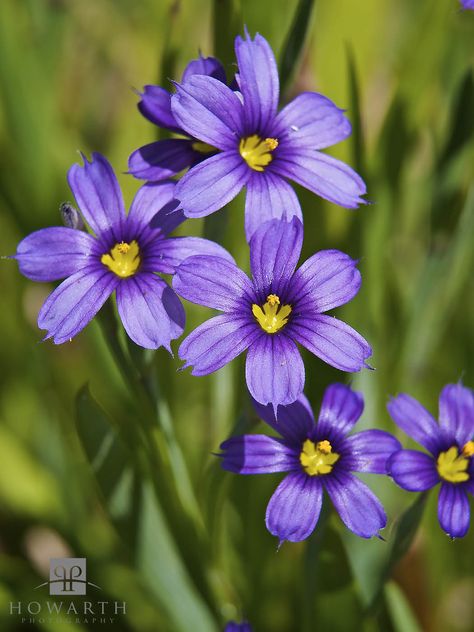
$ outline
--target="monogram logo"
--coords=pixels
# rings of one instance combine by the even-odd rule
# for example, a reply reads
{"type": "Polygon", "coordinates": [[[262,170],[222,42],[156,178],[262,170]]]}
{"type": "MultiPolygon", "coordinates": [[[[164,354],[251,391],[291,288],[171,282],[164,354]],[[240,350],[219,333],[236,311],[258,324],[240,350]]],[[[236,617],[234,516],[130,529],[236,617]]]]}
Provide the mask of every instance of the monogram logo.
{"type": "Polygon", "coordinates": [[[87,585],[100,589],[100,587],[86,580],[86,558],[54,558],[50,560],[50,574],[49,581],[39,585],[34,589],[49,585],[49,595],[86,595],[86,591],[87,585]]]}

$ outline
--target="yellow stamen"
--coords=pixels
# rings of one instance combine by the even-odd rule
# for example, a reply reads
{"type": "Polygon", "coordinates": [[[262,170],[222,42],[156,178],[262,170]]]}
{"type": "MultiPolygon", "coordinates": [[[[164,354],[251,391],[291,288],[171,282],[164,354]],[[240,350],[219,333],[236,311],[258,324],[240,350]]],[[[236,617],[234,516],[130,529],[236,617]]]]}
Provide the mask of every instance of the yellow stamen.
{"type": "Polygon", "coordinates": [[[335,463],[339,460],[340,456],[338,453],[332,452],[332,448],[331,443],[327,440],[320,441],[316,444],[309,439],[305,439],[300,456],[300,463],[307,474],[311,476],[318,475],[325,475],[331,472],[335,463]]]}
{"type": "Polygon", "coordinates": [[[197,141],[192,143],[192,149],[201,153],[205,154],[212,153],[217,151],[216,147],[204,142],[197,141]]]}
{"type": "Polygon", "coordinates": [[[105,253],[101,258],[101,263],[107,267],[118,276],[122,278],[133,276],[137,271],[141,262],[139,246],[137,242],[134,239],[130,244],[123,242],[115,244],[109,253],[105,253]]]}
{"type": "Polygon", "coordinates": [[[292,310],[291,305],[284,305],[280,306],[280,298],[274,294],[270,294],[267,298],[267,302],[261,307],[256,304],[252,304],[252,312],[262,329],[268,333],[272,334],[277,332],[287,324],[289,316],[292,310]]]}
{"type": "Polygon", "coordinates": [[[467,470],[469,463],[468,458],[459,453],[457,446],[453,446],[445,452],[440,453],[437,460],[437,469],[440,476],[445,480],[452,483],[458,483],[468,481],[469,477],[467,470]]]}
{"type": "Polygon", "coordinates": [[[462,452],[465,457],[469,457],[474,456],[474,441],[471,440],[466,443],[463,447],[463,448],[462,452]]]}
{"type": "Polygon", "coordinates": [[[273,157],[271,153],[278,147],[278,140],[273,138],[262,139],[258,135],[254,134],[245,138],[242,138],[239,145],[239,151],[243,159],[247,162],[248,166],[254,170],[262,172],[267,165],[272,161],[273,157]]]}

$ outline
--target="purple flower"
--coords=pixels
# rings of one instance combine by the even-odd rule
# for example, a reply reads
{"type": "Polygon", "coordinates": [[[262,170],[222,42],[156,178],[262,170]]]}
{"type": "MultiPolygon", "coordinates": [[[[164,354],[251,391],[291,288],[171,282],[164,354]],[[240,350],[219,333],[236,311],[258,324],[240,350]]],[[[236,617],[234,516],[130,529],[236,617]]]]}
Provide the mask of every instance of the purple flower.
{"type": "Polygon", "coordinates": [[[474,10],[474,0],[461,0],[461,2],[463,9],[467,9],[474,10]]]}
{"type": "Polygon", "coordinates": [[[364,403],[360,394],[341,384],[333,384],[326,388],[317,424],[306,397],[302,396],[292,405],[279,407],[276,417],[271,406],[264,406],[254,403],[257,412],[262,419],[279,432],[282,438],[254,434],[232,437],[222,444],[222,468],[239,474],[259,474],[279,472],[288,472],[270,499],[266,513],[266,525],[268,530],[282,541],[300,542],[311,534],[319,519],[325,489],[345,525],[357,535],[366,538],[376,535],[386,524],[386,517],[382,506],[371,490],[351,472],[386,474],[386,459],[401,445],[390,433],[379,430],[367,430],[346,436],[362,414],[364,403]]]}
{"type": "Polygon", "coordinates": [[[245,622],[243,622],[239,624],[235,622],[231,621],[226,626],[224,630],[224,632],[252,632],[252,628],[249,623],[245,622]]]}
{"type": "Polygon", "coordinates": [[[244,39],[237,37],[235,43],[240,93],[234,92],[221,81],[210,76],[194,75],[176,87],[177,92],[171,98],[172,115],[187,134],[214,148],[218,152],[194,166],[177,184],[176,194],[187,217],[203,217],[215,212],[233,199],[243,187],[247,187],[245,215],[246,234],[248,239],[260,224],[272,218],[302,217],[297,196],[287,180],[292,180],[333,203],[350,208],[355,208],[364,201],[361,196],[366,193],[365,183],[353,170],[342,162],[319,151],[343,140],[351,134],[351,127],[342,110],[321,94],[306,92],[299,95],[278,113],[279,81],[275,58],[267,41],[258,33],[253,41],[247,33],[244,39]]]}
{"type": "MultiPolygon", "coordinates": [[[[152,181],[159,181],[175,175],[184,169],[197,164],[211,155],[215,154],[217,150],[189,135],[180,125],[173,115],[171,108],[171,94],[164,88],[154,85],[146,85],[138,108],[143,115],[154,124],[186,137],[162,140],[145,145],[132,153],[129,159],[129,172],[137,178],[152,181]]],[[[226,79],[224,68],[218,60],[212,57],[205,58],[201,57],[192,61],[187,65],[181,80],[185,82],[195,75],[206,75],[218,81],[225,83],[226,79]]]]}
{"type": "Polygon", "coordinates": [[[441,392],[439,400],[439,426],[431,415],[418,401],[406,394],[401,394],[391,400],[388,406],[389,413],[397,425],[408,435],[427,449],[430,454],[414,450],[401,450],[392,455],[387,465],[390,474],[399,486],[409,491],[427,491],[441,482],[438,501],[438,519],[443,530],[451,537],[463,537],[469,529],[470,515],[468,494],[474,494],[474,392],[460,384],[448,384],[441,392]]]}
{"type": "Polygon", "coordinates": [[[250,260],[252,280],[231,261],[212,256],[192,256],[178,268],[172,284],[176,292],[188,300],[224,312],[202,324],[185,339],[179,349],[179,357],[187,362],[184,367],[193,366],[192,374],[199,376],[214,372],[248,349],[246,364],[246,381],[251,394],[259,403],[288,404],[296,400],[303,391],[305,375],[303,362],[296,343],[300,344],[331,365],[348,372],[358,371],[367,366],[365,360],[373,353],[366,340],[345,323],[323,313],[351,300],[359,290],[361,279],[354,260],[336,249],[317,252],[295,271],[302,247],[303,227],[296,217],[290,221],[272,220],[257,229],[250,241],[250,260]]]}
{"type": "Polygon", "coordinates": [[[226,251],[213,242],[195,237],[171,238],[167,235],[185,219],[181,211],[176,211],[176,202],[172,203],[175,184],[171,182],[144,185],[137,193],[127,216],[118,182],[110,164],[99,154],[94,154],[90,164],[84,157],[84,166],[73,165],[68,173],[68,182],[84,218],[95,235],[68,227],[50,227],[32,233],[20,243],[15,254],[21,273],[32,280],[47,282],[65,279],[46,300],[38,316],[38,327],[48,331],[45,339],[52,338],[56,344],[69,341],[89,323],[115,289],[118,312],[129,337],[140,346],[153,349],[163,346],[170,350],[170,341],[182,335],[185,321],[184,309],[175,293],[155,272],[173,274],[177,266],[187,257],[197,253],[227,257],[226,251]]]}

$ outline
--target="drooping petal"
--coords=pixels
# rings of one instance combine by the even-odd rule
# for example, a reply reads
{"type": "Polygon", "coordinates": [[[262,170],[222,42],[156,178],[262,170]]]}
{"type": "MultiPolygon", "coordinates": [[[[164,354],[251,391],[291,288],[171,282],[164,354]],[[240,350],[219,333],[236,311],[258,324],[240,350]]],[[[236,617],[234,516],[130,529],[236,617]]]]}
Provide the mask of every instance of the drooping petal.
{"type": "Polygon", "coordinates": [[[272,404],[263,405],[254,400],[252,402],[258,416],[294,445],[301,446],[304,441],[310,434],[313,428],[314,422],[314,416],[309,402],[303,393],[294,403],[287,405],[279,405],[277,411],[277,416],[272,404]]]}
{"type": "Polygon", "coordinates": [[[435,486],[440,480],[433,457],[419,451],[402,449],[391,455],[387,462],[387,469],[388,473],[400,487],[409,491],[425,491],[435,486]]]}
{"type": "Polygon", "coordinates": [[[271,166],[273,171],[284,177],[291,179],[314,193],[331,202],[347,208],[356,208],[361,204],[367,203],[362,197],[366,192],[366,187],[364,182],[354,170],[344,163],[326,154],[312,150],[298,148],[287,152],[280,151],[271,166]]]}
{"type": "Polygon", "coordinates": [[[472,390],[459,383],[457,384],[449,384],[444,387],[439,398],[439,411],[440,425],[447,430],[450,435],[454,436],[461,446],[474,438],[474,394],[472,390]]]}
{"type": "Polygon", "coordinates": [[[347,324],[331,316],[321,314],[308,317],[300,317],[287,325],[288,333],[297,341],[314,354],[329,364],[341,370],[349,372],[356,372],[368,366],[365,361],[372,355],[372,349],[365,339],[347,324]]]}
{"type": "Polygon", "coordinates": [[[191,217],[204,217],[220,209],[233,199],[247,182],[251,172],[236,151],[220,153],[209,158],[195,166],[183,176],[177,184],[175,194],[186,216],[191,217]]]}
{"type": "Polygon", "coordinates": [[[173,237],[163,240],[157,240],[151,244],[147,252],[147,265],[152,271],[164,273],[174,274],[178,266],[190,257],[200,255],[220,258],[235,264],[233,258],[227,250],[215,242],[207,239],[196,237],[173,237]]]}
{"type": "Polygon", "coordinates": [[[181,131],[177,124],[171,111],[171,94],[162,87],[154,85],[145,85],[144,91],[141,95],[141,99],[138,104],[138,108],[142,115],[156,125],[163,128],[180,133],[181,131]]]}
{"type": "Polygon", "coordinates": [[[280,472],[286,472],[300,468],[298,454],[279,440],[265,435],[258,434],[233,437],[222,443],[220,448],[223,452],[221,465],[223,469],[242,474],[256,474],[280,472]]]}
{"type": "Polygon", "coordinates": [[[325,477],[324,482],[328,493],[335,507],[346,527],[359,536],[365,538],[370,538],[377,535],[380,530],[386,526],[387,518],[384,510],[379,500],[365,484],[350,473],[334,470],[331,474],[325,477]]]}
{"type": "Polygon", "coordinates": [[[265,405],[271,403],[275,409],[279,405],[284,405],[292,403],[303,393],[305,374],[304,365],[300,353],[292,340],[278,334],[272,335],[260,332],[260,337],[250,347],[247,355],[246,366],[246,379],[249,390],[253,398],[258,402],[265,405]]]}
{"type": "Polygon", "coordinates": [[[293,277],[288,301],[293,304],[297,304],[299,311],[306,314],[311,313],[322,313],[344,304],[351,300],[359,291],[361,283],[361,276],[357,267],[357,262],[343,252],[336,250],[324,250],[318,252],[305,261],[298,269],[293,277]]]}
{"type": "Polygon", "coordinates": [[[235,50],[239,73],[239,86],[243,96],[246,122],[249,133],[259,132],[263,134],[269,135],[271,126],[277,111],[279,96],[279,82],[277,64],[272,50],[266,39],[257,33],[253,41],[247,32],[244,38],[237,36],[235,42],[235,50]]]}
{"type": "Polygon", "coordinates": [[[191,257],[179,266],[173,279],[173,287],[178,294],[191,302],[227,312],[234,311],[239,313],[241,318],[246,318],[247,321],[256,326],[251,317],[251,307],[250,298],[252,294],[252,287],[249,279],[236,265],[227,259],[202,255],[191,257]]]}
{"type": "Polygon", "coordinates": [[[199,58],[189,62],[184,71],[182,77],[182,82],[185,83],[194,75],[206,75],[214,78],[226,84],[226,75],[225,70],[221,63],[217,58],[211,57],[204,57],[200,56],[199,58]]]}
{"type": "Polygon", "coordinates": [[[387,406],[388,411],[395,423],[409,436],[426,448],[433,454],[437,454],[439,445],[439,426],[429,412],[416,400],[412,397],[406,394],[401,394],[391,399],[387,406]]]}
{"type": "Polygon", "coordinates": [[[376,429],[362,431],[346,438],[345,445],[350,449],[350,455],[347,460],[347,466],[351,471],[383,474],[387,474],[387,460],[393,453],[401,449],[401,444],[394,436],[387,432],[376,429]]]}
{"type": "Polygon", "coordinates": [[[181,344],[178,352],[180,358],[186,362],[183,368],[193,366],[192,375],[201,376],[214,372],[232,360],[248,348],[259,334],[259,332],[253,323],[249,324],[248,318],[239,318],[234,315],[222,314],[210,319],[195,329],[181,344]]]}
{"type": "Polygon", "coordinates": [[[140,274],[123,280],[117,287],[117,308],[124,327],[129,337],[139,346],[150,349],[156,349],[162,346],[171,352],[170,342],[183,334],[185,319],[184,309],[178,298],[171,288],[160,278],[152,273],[140,272],[140,274]]]}
{"type": "Polygon", "coordinates": [[[250,242],[250,262],[254,283],[258,291],[262,293],[261,299],[266,300],[265,295],[273,292],[277,294],[285,292],[300,256],[303,239],[303,225],[298,218],[294,217],[290,222],[275,219],[260,226],[253,235],[250,242]]]}
{"type": "Polygon", "coordinates": [[[193,164],[196,158],[196,153],[192,146],[193,141],[185,139],[165,139],[148,144],[133,152],[130,156],[128,162],[129,173],[138,179],[153,181],[159,181],[172,177],[193,164]]]}
{"type": "Polygon", "coordinates": [[[14,258],[18,261],[20,272],[25,276],[35,281],[50,282],[65,278],[77,272],[88,265],[93,258],[97,257],[97,241],[90,235],[82,231],[64,227],[50,227],[33,232],[20,242],[17,248],[17,252],[14,258]]]}
{"type": "Polygon", "coordinates": [[[276,117],[275,126],[275,134],[282,145],[287,143],[293,147],[321,149],[331,146],[347,138],[351,133],[351,126],[344,114],[344,110],[340,109],[328,98],[320,94],[312,92],[305,92],[300,94],[287,105],[282,110],[276,117]]]}
{"type": "Polygon", "coordinates": [[[111,233],[117,242],[121,240],[121,229],[125,219],[125,209],[121,191],[116,176],[109,162],[100,153],[93,153],[91,163],[83,155],[84,165],[75,164],[69,169],[67,179],[82,214],[92,230],[99,236],[103,233],[111,233]]]}
{"type": "Polygon", "coordinates": [[[222,82],[212,77],[200,75],[194,75],[183,84],[176,84],[176,92],[172,98],[172,113],[179,124],[189,135],[221,150],[231,150],[237,148],[240,140],[243,127],[243,106],[237,95],[222,82]]]}
{"type": "Polygon", "coordinates": [[[364,403],[362,395],[358,392],[353,390],[347,385],[337,383],[333,383],[325,389],[318,420],[317,427],[319,436],[329,438],[345,436],[356,423],[362,414],[364,407],[364,403]]]}
{"type": "Polygon", "coordinates": [[[295,217],[303,221],[301,209],[297,196],[292,187],[282,178],[274,174],[269,170],[262,172],[253,172],[248,180],[245,207],[245,227],[247,242],[260,225],[273,219],[282,219],[288,221],[295,217]]]}
{"type": "Polygon", "coordinates": [[[45,339],[52,338],[55,344],[60,344],[68,341],[75,337],[93,318],[119,283],[119,277],[106,270],[104,266],[95,265],[83,269],[69,277],[58,286],[47,298],[38,315],[38,328],[48,330],[45,339]]]}
{"type": "Polygon", "coordinates": [[[172,230],[185,220],[184,214],[176,209],[177,201],[170,207],[174,197],[175,181],[164,181],[157,183],[148,183],[142,186],[137,192],[132,202],[127,219],[127,237],[129,240],[140,239],[145,232],[159,230],[161,234],[166,235],[172,230]]]}
{"type": "Polygon", "coordinates": [[[441,486],[438,501],[438,517],[440,525],[447,535],[453,538],[459,538],[465,536],[469,528],[470,520],[470,509],[468,496],[463,486],[444,482],[441,486]]]}

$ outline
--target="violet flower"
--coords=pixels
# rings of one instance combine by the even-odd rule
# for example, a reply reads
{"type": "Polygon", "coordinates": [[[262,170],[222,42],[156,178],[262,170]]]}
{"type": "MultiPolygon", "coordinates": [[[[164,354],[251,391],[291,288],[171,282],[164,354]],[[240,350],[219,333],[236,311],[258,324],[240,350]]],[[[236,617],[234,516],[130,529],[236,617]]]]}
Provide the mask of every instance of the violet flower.
{"type": "Polygon", "coordinates": [[[302,217],[297,196],[287,180],[292,180],[333,203],[352,209],[365,202],[361,196],[366,193],[366,187],[362,179],[346,164],[319,151],[343,140],[351,134],[351,126],[341,110],[321,94],[306,92],[299,95],[278,113],[279,81],[275,57],[268,43],[259,33],[253,41],[246,32],[245,40],[238,36],[235,41],[240,95],[212,76],[194,75],[176,87],[171,103],[173,116],[187,134],[214,148],[218,152],[189,170],[177,184],[176,194],[187,217],[202,217],[214,212],[226,205],[246,186],[245,225],[248,240],[260,224],[272,218],[302,217]]]}
{"type": "Polygon", "coordinates": [[[109,162],[99,154],[94,154],[90,164],[84,157],[84,166],[73,165],[68,172],[68,181],[83,217],[95,235],[68,227],[51,227],[36,231],[19,243],[15,257],[22,274],[35,281],[49,282],[65,279],[47,298],[38,315],[38,327],[48,331],[45,339],[52,338],[57,345],[70,340],[89,323],[112,293],[116,291],[118,313],[129,336],[137,345],[153,349],[163,346],[170,351],[170,341],[180,336],[183,331],[185,320],[184,310],[176,294],[155,272],[173,274],[177,266],[187,257],[197,253],[227,257],[226,251],[216,244],[207,240],[193,237],[171,238],[167,235],[185,219],[181,211],[173,210],[174,182],[144,185],[137,193],[127,216],[118,182],[109,162]]]}
{"type": "MultiPolygon", "coordinates": [[[[176,120],[171,110],[171,94],[164,88],[154,85],[146,85],[141,100],[138,104],[139,110],[150,122],[184,137],[161,140],[150,143],[133,152],[129,158],[129,173],[137,178],[152,181],[159,181],[175,175],[184,169],[195,165],[217,152],[215,148],[192,137],[184,130],[176,120]]],[[[219,61],[214,57],[200,58],[188,64],[182,76],[182,82],[186,82],[194,75],[206,75],[224,83],[226,82],[225,70],[219,61]]]]}
{"type": "Polygon", "coordinates": [[[462,7],[463,9],[467,9],[474,10],[474,0],[461,0],[462,7]]]}
{"type": "Polygon", "coordinates": [[[231,261],[212,256],[193,256],[180,265],[173,279],[173,288],[186,300],[225,312],[198,326],[180,345],[178,356],[186,362],[183,368],[193,366],[192,375],[202,376],[214,372],[248,349],[246,364],[246,381],[251,394],[259,403],[288,404],[296,400],[303,391],[305,376],[304,367],[297,342],[329,364],[344,371],[358,371],[367,366],[365,361],[372,353],[371,347],[362,336],[343,322],[323,313],[350,301],[358,292],[362,280],[354,260],[338,250],[323,250],[312,256],[295,271],[302,247],[303,227],[296,217],[290,221],[272,220],[257,229],[250,241],[250,259],[252,280],[231,261]]]}
{"type": "Polygon", "coordinates": [[[409,491],[426,491],[441,483],[438,500],[438,518],[442,529],[452,538],[464,536],[468,532],[470,520],[469,495],[474,493],[474,395],[472,390],[460,384],[448,384],[442,390],[439,399],[439,426],[431,415],[418,401],[406,394],[401,394],[391,400],[387,407],[391,416],[397,425],[408,435],[427,449],[430,454],[414,450],[401,450],[393,454],[387,464],[389,473],[400,487],[409,491]]]}
{"type": "Polygon", "coordinates": [[[374,428],[347,436],[361,415],[364,407],[362,395],[341,384],[332,384],[325,391],[317,424],[306,397],[302,396],[292,405],[279,407],[276,417],[271,406],[266,407],[254,403],[258,415],[278,432],[282,438],[254,434],[232,437],[221,445],[222,468],[231,472],[243,474],[288,473],[270,499],[266,512],[266,528],[282,542],[286,540],[297,542],[305,539],[312,533],[318,521],[325,490],[347,528],[360,537],[369,538],[377,534],[386,524],[386,515],[380,502],[370,489],[351,472],[386,474],[386,459],[401,446],[391,434],[374,428]]]}
{"type": "Polygon", "coordinates": [[[228,623],[227,622],[226,628],[225,626],[224,632],[253,632],[252,628],[249,623],[245,622],[239,623],[232,621],[228,623]]]}

